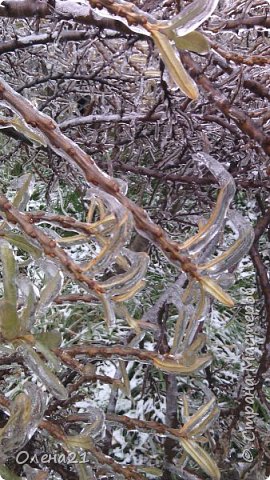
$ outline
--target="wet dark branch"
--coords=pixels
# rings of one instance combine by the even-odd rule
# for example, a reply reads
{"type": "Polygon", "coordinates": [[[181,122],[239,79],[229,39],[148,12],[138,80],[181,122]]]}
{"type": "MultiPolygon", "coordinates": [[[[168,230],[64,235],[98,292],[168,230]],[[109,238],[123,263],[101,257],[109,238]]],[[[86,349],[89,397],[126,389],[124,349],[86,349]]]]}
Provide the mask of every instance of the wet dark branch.
{"type": "Polygon", "coordinates": [[[228,99],[216,88],[203,72],[203,70],[191,57],[189,53],[186,52],[181,55],[185,65],[189,68],[189,72],[196,82],[208,93],[211,100],[220,111],[228,118],[235,122],[239,129],[244,133],[261,145],[265,152],[270,156],[270,136],[264,133],[262,129],[257,126],[247,114],[247,113],[232,105],[228,99]]]}
{"type": "MultiPolygon", "coordinates": [[[[209,175],[204,177],[199,177],[195,175],[190,176],[186,175],[181,175],[177,173],[173,173],[167,174],[162,171],[157,169],[144,167],[121,163],[116,163],[115,167],[124,172],[131,172],[140,175],[144,175],[150,178],[156,178],[163,182],[176,182],[189,185],[212,185],[216,183],[214,177],[209,175]]],[[[235,183],[243,188],[259,188],[261,187],[270,188],[270,177],[263,180],[247,180],[235,178],[235,183]]]]}
{"type": "Polygon", "coordinates": [[[102,29],[108,29],[117,31],[122,33],[129,34],[130,32],[129,28],[117,20],[109,18],[100,18],[98,19],[94,17],[88,6],[67,0],[58,2],[47,0],[36,1],[34,0],[5,0],[0,6],[0,17],[13,18],[32,18],[30,17],[43,18],[48,16],[53,13],[61,20],[74,20],[74,22],[86,25],[92,25],[102,29]]]}
{"type": "Polygon", "coordinates": [[[260,218],[254,230],[255,234],[255,242],[258,242],[259,239],[263,234],[268,226],[270,225],[270,209],[268,209],[268,210],[264,215],[264,216],[260,218]]]}
{"type": "Polygon", "coordinates": [[[256,379],[258,383],[256,387],[258,391],[260,391],[264,382],[263,376],[270,367],[270,283],[267,268],[258,250],[258,243],[259,239],[266,229],[270,224],[270,209],[268,209],[264,216],[260,218],[255,228],[255,241],[250,251],[250,255],[258,276],[258,280],[264,299],[264,305],[266,324],[266,329],[265,340],[256,379]]]}
{"type": "Polygon", "coordinates": [[[249,16],[242,18],[238,18],[226,21],[213,29],[215,32],[226,29],[226,30],[237,29],[243,27],[252,28],[256,26],[261,26],[266,28],[270,28],[270,16],[266,15],[263,15],[259,16],[249,16]]]}
{"type": "Polygon", "coordinates": [[[60,36],[57,31],[57,33],[34,34],[24,37],[17,37],[11,40],[4,41],[0,43],[0,54],[11,52],[13,52],[18,49],[25,49],[37,45],[41,45],[53,43],[57,40],[60,44],[69,41],[80,41],[85,40],[91,36],[89,31],[81,30],[73,31],[67,30],[69,31],[63,31],[60,36]]]}
{"type": "Polygon", "coordinates": [[[265,341],[263,347],[263,352],[260,361],[259,367],[257,373],[256,379],[258,383],[256,386],[257,390],[260,390],[264,382],[264,375],[270,367],[270,284],[267,269],[264,263],[262,258],[259,253],[258,248],[256,244],[254,244],[250,251],[250,255],[258,276],[258,280],[264,299],[264,304],[266,324],[266,328],[265,341]]]}
{"type": "Polygon", "coordinates": [[[52,5],[48,2],[43,0],[37,2],[33,0],[6,0],[1,3],[0,9],[0,16],[4,17],[17,18],[32,17],[34,16],[43,17],[50,14],[52,5]]]}

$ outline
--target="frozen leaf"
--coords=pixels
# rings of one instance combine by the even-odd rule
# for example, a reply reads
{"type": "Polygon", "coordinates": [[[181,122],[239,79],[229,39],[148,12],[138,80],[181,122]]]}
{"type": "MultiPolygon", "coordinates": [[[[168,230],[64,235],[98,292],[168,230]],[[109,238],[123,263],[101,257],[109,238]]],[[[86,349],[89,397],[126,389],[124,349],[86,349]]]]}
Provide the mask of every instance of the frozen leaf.
{"type": "Polygon", "coordinates": [[[26,124],[26,122],[20,117],[17,116],[10,120],[10,126],[14,127],[17,131],[21,133],[31,140],[41,145],[46,146],[47,146],[47,143],[45,137],[41,134],[40,130],[35,129],[26,124]]]}
{"type": "Polygon", "coordinates": [[[41,291],[40,295],[40,299],[36,309],[36,315],[40,316],[44,315],[47,310],[52,303],[56,296],[60,294],[63,284],[64,277],[62,272],[59,269],[55,263],[49,260],[40,262],[40,266],[45,270],[45,285],[41,291]]]}
{"type": "Polygon", "coordinates": [[[91,467],[88,465],[81,463],[80,462],[80,455],[78,455],[78,463],[75,464],[75,467],[79,475],[79,480],[97,480],[95,475],[91,467]]]}
{"type": "Polygon", "coordinates": [[[220,480],[220,472],[215,462],[205,450],[198,445],[198,443],[192,440],[188,439],[181,438],[179,439],[182,446],[186,453],[191,456],[194,461],[200,466],[202,470],[214,480],[220,480]]]}
{"type": "Polygon", "coordinates": [[[90,410],[90,411],[84,414],[84,422],[89,424],[81,431],[81,436],[86,436],[91,438],[95,438],[99,436],[102,436],[105,428],[105,416],[103,410],[97,407],[91,405],[90,410]]]}
{"type": "Polygon", "coordinates": [[[62,335],[60,331],[56,330],[50,330],[50,331],[38,333],[34,335],[37,340],[48,348],[53,350],[59,347],[62,341],[62,335]]]}
{"type": "Polygon", "coordinates": [[[3,465],[0,465],[0,475],[3,480],[20,480],[20,477],[19,477],[14,473],[7,467],[3,465]]]}
{"type": "Polygon", "coordinates": [[[5,241],[0,241],[0,252],[2,264],[3,276],[4,298],[6,301],[16,306],[17,300],[16,275],[16,264],[14,256],[12,249],[9,244],[5,241]]]}
{"type": "Polygon", "coordinates": [[[103,17],[103,18],[116,20],[121,23],[125,25],[129,29],[135,33],[148,36],[150,35],[147,30],[142,27],[138,25],[129,24],[125,18],[118,15],[113,14],[109,13],[107,9],[104,8],[94,9],[91,6],[91,11],[93,15],[93,17],[98,19],[103,17]]]}
{"type": "Polygon", "coordinates": [[[229,307],[233,307],[234,306],[234,302],[230,296],[213,280],[208,277],[205,277],[201,276],[199,280],[202,287],[204,291],[208,293],[217,300],[229,307]]]}
{"type": "Polygon", "coordinates": [[[132,287],[131,287],[125,292],[119,295],[113,295],[113,301],[116,302],[123,302],[129,300],[129,299],[134,297],[134,295],[142,289],[145,285],[145,281],[143,280],[141,280],[132,287]]]}
{"type": "Polygon", "coordinates": [[[91,448],[92,443],[89,437],[84,436],[80,435],[70,435],[65,437],[65,444],[69,450],[80,449],[82,449],[87,450],[91,448]]]}
{"type": "Polygon", "coordinates": [[[37,300],[35,292],[33,285],[28,278],[23,276],[18,278],[17,281],[18,288],[22,295],[23,299],[24,307],[19,313],[20,325],[21,333],[24,334],[30,331],[30,330],[33,325],[35,317],[35,312],[37,300]]]}
{"type": "Polygon", "coordinates": [[[127,258],[129,260],[130,266],[128,270],[125,273],[116,275],[105,281],[100,283],[103,289],[111,296],[123,294],[129,290],[137,285],[142,279],[146,273],[148,266],[149,262],[149,258],[147,254],[143,252],[133,252],[123,249],[123,253],[127,258]]]}
{"type": "MultiPolygon", "coordinates": [[[[115,309],[116,313],[126,320],[129,326],[134,329],[137,334],[140,334],[141,330],[141,326],[139,322],[136,320],[130,315],[128,310],[126,306],[124,305],[116,305],[115,309]]],[[[145,328],[151,324],[147,325],[145,328]]]]}
{"type": "MultiPolygon", "coordinates": [[[[165,31],[175,30],[178,36],[182,36],[186,35],[196,29],[205,21],[210,17],[216,8],[219,0],[194,0],[192,3],[183,8],[179,14],[175,16],[168,22],[164,23],[164,27],[161,29],[165,31]]],[[[160,21],[158,25],[162,24],[160,21]]]]}
{"type": "Polygon", "coordinates": [[[173,374],[182,375],[190,375],[202,369],[207,367],[212,361],[212,356],[209,354],[203,354],[199,356],[192,355],[192,357],[188,356],[186,353],[181,356],[176,357],[169,355],[165,355],[161,357],[157,357],[153,359],[153,363],[156,367],[164,372],[173,374]]]}
{"type": "Polygon", "coordinates": [[[0,300],[0,327],[2,336],[7,340],[11,340],[15,338],[20,335],[20,324],[19,319],[17,313],[16,306],[4,300],[0,300]]]}
{"type": "Polygon", "coordinates": [[[223,253],[214,258],[213,260],[203,265],[198,266],[200,270],[207,270],[208,275],[215,275],[220,274],[227,271],[236,265],[249,251],[253,243],[254,239],[254,231],[250,222],[245,219],[242,215],[237,212],[233,211],[229,211],[228,218],[233,227],[238,233],[238,239],[223,253]]]}
{"type": "Polygon", "coordinates": [[[186,250],[190,255],[199,253],[204,249],[212,242],[214,238],[218,239],[217,235],[224,226],[230,204],[234,196],[236,187],[233,178],[219,162],[209,155],[203,152],[200,152],[193,156],[194,160],[205,165],[215,177],[221,186],[221,189],[218,196],[216,205],[208,221],[200,228],[198,233],[180,245],[180,250],[186,250]]]}
{"type": "Polygon", "coordinates": [[[20,210],[24,210],[25,209],[30,198],[33,192],[34,184],[35,183],[34,176],[31,174],[27,174],[22,176],[17,179],[16,180],[18,190],[13,200],[13,206],[20,209],[20,210]]]}
{"type": "Polygon", "coordinates": [[[5,239],[10,243],[21,250],[24,251],[29,254],[34,258],[38,258],[42,255],[42,251],[36,246],[31,242],[20,234],[16,234],[12,232],[1,232],[1,236],[5,239]]]}
{"type": "Polygon", "coordinates": [[[108,327],[111,327],[116,324],[115,323],[116,321],[114,309],[112,302],[108,296],[106,295],[100,295],[99,297],[103,307],[104,316],[106,323],[108,327]]]}
{"type": "Polygon", "coordinates": [[[13,339],[20,334],[20,323],[17,312],[17,299],[16,276],[16,264],[12,249],[8,243],[4,241],[1,241],[0,246],[0,252],[2,264],[3,278],[3,284],[4,294],[3,298],[0,302],[0,326],[3,337],[9,340],[13,339]]]}
{"type": "MultiPolygon", "coordinates": [[[[50,350],[51,347],[48,348],[46,344],[41,341],[36,341],[35,345],[38,352],[39,351],[43,355],[51,367],[56,371],[61,371],[61,364],[58,359],[56,355],[50,350]]],[[[59,339],[58,335],[55,335],[55,345],[57,345],[57,340],[59,339]]],[[[41,334],[35,336],[36,339],[41,337],[42,336],[42,332],[41,334]]],[[[54,344],[54,342],[50,340],[49,341],[50,345],[54,344]]],[[[44,332],[44,334],[48,333],[52,333],[52,338],[53,336],[53,332],[44,332]]],[[[52,348],[57,348],[57,346],[56,346],[52,348]]],[[[56,334],[58,333],[57,331],[56,334]]]]}
{"type": "Polygon", "coordinates": [[[26,393],[22,393],[18,394],[12,403],[9,420],[6,424],[0,431],[0,443],[1,447],[0,460],[7,458],[18,451],[20,449],[26,444],[35,432],[39,424],[43,417],[46,405],[46,395],[35,385],[28,382],[24,385],[26,393]]]}
{"type": "Polygon", "coordinates": [[[146,467],[148,466],[142,467],[144,466],[138,466],[139,471],[140,471],[147,474],[156,477],[154,478],[158,478],[162,476],[163,475],[163,471],[160,469],[156,467],[150,467],[152,466],[146,467]]]}
{"type": "Polygon", "coordinates": [[[190,306],[192,308],[186,308],[183,304],[182,310],[179,311],[179,314],[176,323],[174,336],[172,348],[170,353],[174,355],[182,350],[183,345],[183,341],[188,323],[190,321],[193,311],[192,307],[190,306]]]}
{"type": "Polygon", "coordinates": [[[176,84],[185,95],[194,100],[197,99],[199,94],[197,86],[190,76],[188,74],[184,68],[169,39],[163,34],[153,30],[151,34],[156,45],[160,53],[162,59],[170,75],[176,84]]]}
{"type": "Polygon", "coordinates": [[[25,364],[39,379],[46,387],[51,394],[56,398],[60,400],[66,400],[68,397],[68,392],[56,376],[50,369],[41,359],[39,355],[34,351],[32,347],[24,342],[20,344],[18,351],[23,357],[25,364]]]}
{"type": "Polygon", "coordinates": [[[210,48],[209,44],[205,36],[199,32],[191,32],[186,35],[177,37],[176,35],[173,35],[172,38],[178,50],[187,50],[200,54],[205,54],[209,52],[210,48]]]}
{"type": "Polygon", "coordinates": [[[126,396],[130,397],[131,392],[130,387],[130,383],[126,367],[126,362],[122,361],[124,360],[119,360],[119,365],[123,381],[124,391],[124,392],[126,395],[126,396]]]}
{"type": "Polygon", "coordinates": [[[181,427],[179,431],[179,435],[186,437],[190,437],[198,435],[202,435],[210,426],[217,417],[219,413],[219,411],[216,405],[216,399],[214,396],[208,403],[199,408],[197,412],[185,423],[183,427],[181,427]]]}

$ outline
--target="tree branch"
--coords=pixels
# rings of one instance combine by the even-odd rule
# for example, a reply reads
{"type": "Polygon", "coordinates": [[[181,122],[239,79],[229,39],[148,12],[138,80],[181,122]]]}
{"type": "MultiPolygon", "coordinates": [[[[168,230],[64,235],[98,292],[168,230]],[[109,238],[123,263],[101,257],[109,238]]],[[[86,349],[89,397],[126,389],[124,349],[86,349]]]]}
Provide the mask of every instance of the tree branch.
{"type": "Polygon", "coordinates": [[[235,122],[239,129],[244,133],[261,145],[265,152],[270,156],[270,136],[264,133],[250,118],[245,112],[234,106],[228,100],[212,83],[204,74],[202,69],[191,57],[190,53],[184,52],[181,56],[183,59],[184,63],[189,69],[190,74],[198,84],[202,86],[204,90],[208,93],[211,100],[222,113],[228,118],[235,122]]]}

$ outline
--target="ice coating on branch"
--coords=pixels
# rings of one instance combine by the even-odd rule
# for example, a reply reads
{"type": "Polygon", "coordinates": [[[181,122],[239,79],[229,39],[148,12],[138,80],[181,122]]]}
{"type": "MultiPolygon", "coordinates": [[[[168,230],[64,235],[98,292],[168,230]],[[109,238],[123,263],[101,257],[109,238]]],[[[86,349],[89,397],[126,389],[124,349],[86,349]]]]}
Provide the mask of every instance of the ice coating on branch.
{"type": "Polygon", "coordinates": [[[46,364],[41,360],[40,356],[36,353],[32,347],[24,342],[18,347],[18,351],[23,357],[25,365],[31,370],[46,387],[51,394],[56,398],[60,400],[66,400],[68,397],[68,392],[56,376],[46,364]]]}
{"type": "Polygon", "coordinates": [[[25,445],[33,435],[43,417],[46,406],[46,402],[47,398],[45,393],[35,385],[28,382],[24,384],[24,393],[17,395],[11,406],[9,419],[5,426],[0,431],[0,444],[1,448],[0,455],[0,461],[4,463],[9,457],[15,453],[25,445]]]}
{"type": "MultiPolygon", "coordinates": [[[[101,18],[116,20],[120,22],[126,26],[130,30],[134,32],[134,33],[141,34],[146,36],[150,36],[150,34],[146,29],[139,25],[130,25],[125,18],[118,15],[112,14],[105,8],[99,9],[94,9],[90,7],[93,14],[94,18],[98,19],[97,20],[101,18]]],[[[122,2],[118,1],[117,3],[121,3],[124,4],[127,2],[122,2]]],[[[153,20],[152,16],[150,20],[153,20]]],[[[147,15],[146,13],[145,16],[147,15]]]]}

